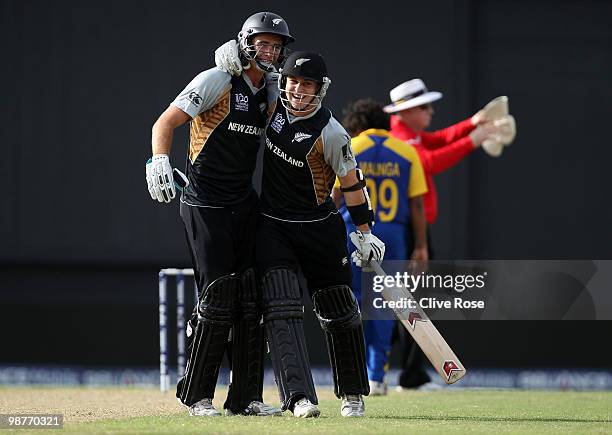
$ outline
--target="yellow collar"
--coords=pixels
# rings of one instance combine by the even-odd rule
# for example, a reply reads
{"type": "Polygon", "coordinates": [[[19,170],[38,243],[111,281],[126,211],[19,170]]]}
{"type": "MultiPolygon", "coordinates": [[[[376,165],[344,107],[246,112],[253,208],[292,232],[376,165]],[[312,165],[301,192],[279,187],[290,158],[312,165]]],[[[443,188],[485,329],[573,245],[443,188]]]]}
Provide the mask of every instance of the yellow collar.
{"type": "Polygon", "coordinates": [[[390,135],[388,131],[384,129],[376,129],[372,128],[364,131],[359,134],[360,136],[363,135],[373,135],[387,137],[390,135]]]}

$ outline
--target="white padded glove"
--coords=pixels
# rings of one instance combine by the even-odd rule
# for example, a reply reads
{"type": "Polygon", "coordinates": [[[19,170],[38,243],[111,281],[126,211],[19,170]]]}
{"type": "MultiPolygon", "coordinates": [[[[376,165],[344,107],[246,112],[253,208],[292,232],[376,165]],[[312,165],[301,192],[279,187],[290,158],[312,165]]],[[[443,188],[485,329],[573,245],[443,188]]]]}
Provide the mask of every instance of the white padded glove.
{"type": "Polygon", "coordinates": [[[381,262],[383,260],[385,251],[385,244],[370,232],[365,233],[358,230],[351,232],[349,236],[351,241],[357,248],[351,255],[352,261],[359,267],[361,267],[368,271],[366,268],[371,261],[381,262]]]}
{"type": "Polygon", "coordinates": [[[165,154],[155,154],[146,165],[146,178],[149,192],[153,200],[156,200],[160,202],[170,202],[176,195],[172,168],[169,162],[169,157],[165,154]]]}
{"type": "Polygon", "coordinates": [[[473,125],[477,125],[496,120],[505,116],[509,114],[509,110],[508,106],[509,100],[507,96],[500,96],[490,101],[483,109],[482,109],[475,114],[471,119],[473,125]]]}
{"type": "Polygon", "coordinates": [[[215,51],[215,62],[216,66],[234,76],[238,76],[242,73],[243,67],[240,59],[238,45],[235,40],[231,40],[218,47],[215,51]]]}

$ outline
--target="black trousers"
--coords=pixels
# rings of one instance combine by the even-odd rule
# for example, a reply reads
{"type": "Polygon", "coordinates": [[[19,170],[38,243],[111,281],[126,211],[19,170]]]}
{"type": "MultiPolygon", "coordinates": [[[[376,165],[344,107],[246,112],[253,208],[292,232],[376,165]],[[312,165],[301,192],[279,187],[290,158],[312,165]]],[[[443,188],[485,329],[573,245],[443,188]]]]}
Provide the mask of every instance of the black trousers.
{"type": "Polygon", "coordinates": [[[251,267],[255,266],[254,256],[255,252],[255,236],[259,212],[259,199],[254,192],[246,200],[238,204],[221,208],[193,207],[181,202],[180,213],[184,223],[186,235],[199,292],[207,288],[209,284],[218,278],[234,273],[239,274],[251,267]]]}
{"type": "MultiPolygon", "coordinates": [[[[198,289],[198,299],[202,300],[203,294],[209,285],[217,279],[235,273],[238,277],[247,270],[255,267],[255,235],[259,213],[259,200],[254,191],[246,200],[238,204],[221,208],[205,207],[196,207],[181,203],[180,212],[184,224],[186,237],[189,248],[198,289]]],[[[238,406],[245,406],[253,400],[262,400],[259,394],[249,397],[239,397],[234,393],[234,389],[230,388],[224,408],[236,408],[232,411],[238,411],[238,406]]],[[[188,328],[195,332],[198,321],[197,305],[188,321],[188,328]]],[[[191,354],[194,334],[188,334],[186,342],[187,353],[191,354]]],[[[226,350],[229,363],[232,369],[232,347],[229,341],[226,350]]],[[[214,391],[201,391],[202,397],[212,397],[214,391]]],[[[234,352],[246,352],[246,349],[234,349],[234,352]]],[[[183,380],[179,380],[179,390],[183,380]]],[[[240,291],[237,298],[240,300],[240,291]]]]}
{"type": "MultiPolygon", "coordinates": [[[[302,305],[303,287],[289,281],[280,284],[292,289],[278,289],[266,282],[266,277],[279,273],[277,280],[284,273],[274,269],[282,268],[292,270],[296,275],[301,272],[305,280],[310,297],[324,293],[324,289],[342,286],[351,287],[352,276],[347,249],[346,225],[338,212],[320,221],[302,223],[282,221],[262,215],[259,224],[256,247],[258,268],[264,278],[263,292],[265,325],[280,398],[284,409],[292,410],[295,402],[304,396],[317,404],[303,329],[302,314],[295,317],[295,309],[302,305]],[[283,312],[284,317],[276,318],[284,305],[294,310],[292,314],[283,312]],[[288,298],[280,304],[275,300],[280,294],[288,298]]],[[[365,354],[362,329],[356,330],[346,326],[346,331],[325,332],[337,392],[357,386],[356,394],[367,394],[367,376],[365,366],[365,354]],[[358,333],[363,355],[346,353],[346,348],[355,350],[356,342],[353,336],[358,333]],[[355,377],[361,366],[365,383],[362,391],[355,377]],[[343,354],[336,359],[333,352],[336,348],[343,354]]],[[[294,274],[284,272],[288,277],[294,274]]]]}
{"type": "Polygon", "coordinates": [[[285,267],[297,272],[301,270],[306,280],[310,296],[315,290],[338,285],[346,285],[352,288],[352,276],[349,255],[347,249],[347,240],[345,224],[339,213],[331,215],[322,221],[302,223],[281,221],[262,215],[259,222],[256,247],[257,265],[262,277],[270,268],[285,267]]]}

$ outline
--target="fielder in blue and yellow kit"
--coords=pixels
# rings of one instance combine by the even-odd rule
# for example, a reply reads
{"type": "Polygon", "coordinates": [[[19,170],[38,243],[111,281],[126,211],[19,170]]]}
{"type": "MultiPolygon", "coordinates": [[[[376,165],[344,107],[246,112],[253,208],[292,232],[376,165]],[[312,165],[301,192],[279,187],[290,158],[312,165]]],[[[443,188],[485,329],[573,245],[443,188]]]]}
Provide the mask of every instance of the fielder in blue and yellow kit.
{"type": "MultiPolygon", "coordinates": [[[[345,111],[344,126],[352,136],[351,146],[355,157],[366,180],[372,206],[375,212],[377,234],[386,244],[385,260],[405,260],[407,256],[407,241],[411,238],[414,242],[415,250],[411,253],[411,259],[423,261],[427,259],[426,226],[423,203],[423,195],[428,191],[421,163],[415,148],[389,135],[389,118],[382,110],[382,105],[370,100],[358,100],[345,111]],[[415,234],[409,234],[411,223],[415,234]]],[[[364,321],[368,375],[372,394],[386,394],[384,379],[391,347],[391,338],[395,322],[391,319],[364,321]]],[[[361,271],[355,267],[353,271],[353,287],[358,301],[361,301],[361,271]]],[[[347,211],[342,207],[343,213],[349,229],[350,222],[347,211]]]]}

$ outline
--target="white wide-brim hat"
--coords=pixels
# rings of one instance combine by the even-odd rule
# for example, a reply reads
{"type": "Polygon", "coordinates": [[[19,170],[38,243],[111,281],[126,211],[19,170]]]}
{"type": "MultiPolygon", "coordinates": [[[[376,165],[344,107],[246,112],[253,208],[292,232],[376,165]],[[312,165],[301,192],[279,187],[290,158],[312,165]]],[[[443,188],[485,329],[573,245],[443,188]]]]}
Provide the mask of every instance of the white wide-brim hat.
{"type": "Polygon", "coordinates": [[[412,79],[397,86],[390,91],[390,97],[392,104],[386,106],[382,109],[387,113],[393,113],[430,103],[438,100],[442,98],[442,93],[434,91],[428,91],[424,83],[421,79],[412,79]]]}

